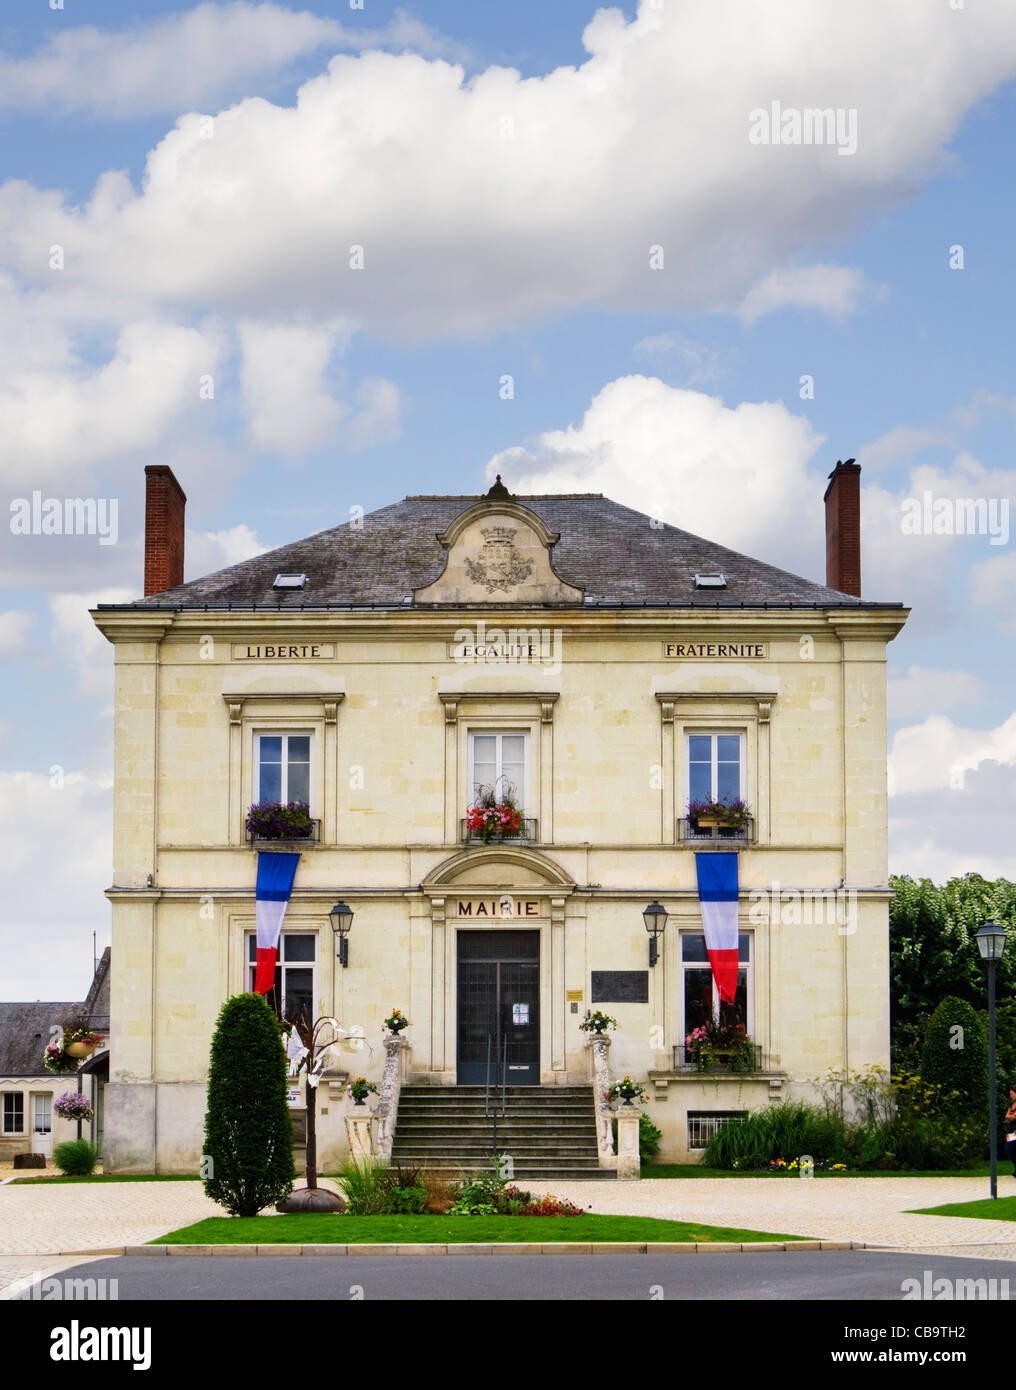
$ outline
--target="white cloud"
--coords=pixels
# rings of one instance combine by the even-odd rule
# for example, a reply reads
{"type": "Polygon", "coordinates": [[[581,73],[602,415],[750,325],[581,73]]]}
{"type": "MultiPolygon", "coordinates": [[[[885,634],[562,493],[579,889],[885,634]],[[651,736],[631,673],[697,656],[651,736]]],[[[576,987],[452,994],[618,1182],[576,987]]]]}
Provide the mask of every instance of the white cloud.
{"type": "Polygon", "coordinates": [[[49,38],[32,55],[16,59],[0,54],[0,106],[54,115],[81,114],[106,121],[206,109],[211,104],[249,93],[252,87],[275,84],[274,79],[298,59],[320,51],[374,47],[412,48],[431,56],[463,56],[462,46],[450,44],[426,25],[399,11],[382,29],[368,29],[270,3],[233,2],[224,4],[202,3],[190,9],[116,31],[90,26],[70,27],[49,38]]]}
{"type": "Polygon", "coordinates": [[[971,600],[976,605],[984,608],[996,616],[1001,627],[1007,630],[1016,630],[1016,611],[1013,600],[1016,589],[1016,552],[1008,552],[980,562],[971,567],[969,578],[971,600]]]}
{"type": "Polygon", "coordinates": [[[865,276],[859,269],[833,265],[813,265],[805,267],[779,269],[771,272],[744,297],[739,309],[740,317],[747,323],[753,323],[762,316],[783,308],[815,309],[835,319],[844,317],[855,311],[860,296],[865,287],[865,276]]]}
{"type": "MultiPolygon", "coordinates": [[[[466,80],[463,68],[406,53],[333,57],[327,72],[303,85],[292,109],[252,97],[218,114],[209,140],[197,115],[185,115],[150,155],[141,192],[119,174],[102,179],[90,204],[72,208],[57,194],[14,181],[0,189],[0,252],[35,284],[49,276],[38,248],[58,242],[68,248],[64,292],[76,281],[93,292],[267,318],[304,312],[326,322],[341,313],[403,338],[485,333],[594,305],[623,310],[689,311],[737,304],[773,270],[824,241],[837,240],[913,192],[944,164],[947,143],[971,108],[1016,68],[1016,10],[1005,6],[969,7],[962,16],[922,0],[861,0],[835,8],[798,0],[753,7],[701,3],[655,7],[644,0],[630,24],[618,10],[599,10],[584,32],[587,62],[528,79],[511,69],[490,68],[466,80]],[[830,146],[758,146],[748,141],[751,111],[770,102],[857,108],[860,134],[856,155],[844,159],[830,146]],[[364,269],[349,267],[351,245],[364,247],[364,269]],[[664,268],[650,269],[650,247],[665,251],[664,268]]],[[[795,292],[834,309],[850,302],[850,284],[825,273],[820,286],[795,292]]]]}
{"type": "Polygon", "coordinates": [[[542,433],[529,448],[510,448],[494,456],[486,468],[490,480],[499,471],[515,493],[600,491],[620,502],[693,533],[762,558],[793,558],[793,572],[818,575],[823,531],[820,482],[807,469],[822,440],[806,419],[794,415],[780,402],[744,403],[730,409],[718,398],[664,384],[657,377],[628,376],[609,383],[594,398],[579,425],[542,433]],[[805,517],[810,513],[814,524],[787,531],[786,517],[805,517]]]}
{"type": "Polygon", "coordinates": [[[887,682],[888,710],[890,719],[903,718],[926,712],[933,706],[937,712],[951,707],[976,703],[983,699],[985,691],[983,681],[968,671],[930,669],[914,665],[904,669],[889,668],[887,682]]]}
{"type": "Polygon", "coordinates": [[[335,435],[345,408],[331,396],[326,380],[328,365],[339,343],[340,330],[336,327],[308,328],[303,326],[244,322],[239,327],[243,358],[243,393],[249,436],[255,448],[294,458],[322,444],[335,435]]]}
{"type": "Polygon", "coordinates": [[[30,611],[12,610],[0,611],[0,660],[5,660],[23,651],[27,644],[27,635],[35,623],[35,617],[30,611]]]}
{"type": "Polygon", "coordinates": [[[927,877],[939,883],[972,871],[990,879],[1016,879],[1016,850],[1013,843],[1011,817],[999,814],[999,808],[1011,805],[1016,797],[1016,768],[987,761],[976,770],[965,774],[962,787],[936,791],[933,814],[929,814],[929,799],[926,793],[896,796],[889,803],[890,866],[893,872],[927,877]]]}
{"type": "Polygon", "coordinates": [[[645,337],[635,344],[633,350],[634,355],[647,361],[659,370],[659,364],[679,364],[684,370],[684,378],[680,384],[687,387],[713,384],[722,378],[726,373],[721,352],[689,338],[677,329],[664,333],[645,337]]]}
{"type": "Polygon", "coordinates": [[[139,592],[126,589],[114,589],[97,592],[55,594],[49,599],[52,618],[52,636],[56,650],[65,655],[75,672],[77,692],[87,698],[112,700],[113,695],[113,647],[95,625],[88,612],[99,603],[112,604],[130,602],[139,598],[139,592]]]}
{"type": "Polygon", "coordinates": [[[267,547],[261,544],[256,534],[244,523],[216,532],[195,532],[187,529],[185,539],[185,581],[208,575],[251,558],[266,551],[267,547]]]}
{"type": "Polygon", "coordinates": [[[196,329],[163,322],[133,322],[121,330],[112,356],[99,366],[89,367],[66,351],[63,362],[51,367],[39,363],[9,370],[0,383],[0,449],[7,484],[50,490],[75,481],[74,495],[82,495],[82,484],[94,464],[154,445],[190,409],[210,408],[199,397],[200,377],[216,370],[222,345],[215,327],[196,329]]]}
{"type": "Polygon", "coordinates": [[[364,448],[379,444],[393,442],[400,437],[403,402],[399,389],[395,383],[384,378],[363,378],[356,392],[361,409],[350,421],[349,438],[352,448],[364,448]]]}
{"type": "Polygon", "coordinates": [[[30,771],[0,772],[0,867],[6,887],[3,919],[4,997],[10,999],[82,999],[91,979],[92,929],[97,930],[100,951],[108,941],[110,908],[102,892],[112,878],[112,782],[76,770],[61,777],[30,771]]]}
{"type": "Polygon", "coordinates": [[[863,469],[876,470],[885,468],[904,459],[909,460],[921,449],[931,446],[949,446],[954,444],[954,437],[934,428],[918,428],[902,425],[890,430],[876,440],[860,449],[855,459],[863,469]]]}
{"type": "Polygon", "coordinates": [[[962,790],[969,773],[976,771],[984,764],[993,763],[1008,767],[1016,766],[1016,712],[996,728],[984,730],[959,727],[944,715],[930,715],[920,724],[898,730],[893,738],[889,758],[889,792],[891,796],[922,793],[942,789],[962,790]]]}

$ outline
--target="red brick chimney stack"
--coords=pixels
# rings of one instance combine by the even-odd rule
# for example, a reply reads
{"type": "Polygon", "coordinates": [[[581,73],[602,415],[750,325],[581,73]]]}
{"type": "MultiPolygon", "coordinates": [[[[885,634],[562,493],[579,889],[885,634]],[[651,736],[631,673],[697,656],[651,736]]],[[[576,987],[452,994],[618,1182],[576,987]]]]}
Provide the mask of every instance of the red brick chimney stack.
{"type": "Polygon", "coordinates": [[[861,468],[852,458],[844,462],[838,461],[832,473],[824,497],[826,512],[826,583],[828,587],[861,598],[860,534],[860,494],[859,481],[861,468]]]}
{"type": "Polygon", "coordinates": [[[184,520],[186,497],[170,467],[166,465],[150,465],[145,467],[146,489],[144,597],[163,592],[182,583],[184,570],[184,520]]]}

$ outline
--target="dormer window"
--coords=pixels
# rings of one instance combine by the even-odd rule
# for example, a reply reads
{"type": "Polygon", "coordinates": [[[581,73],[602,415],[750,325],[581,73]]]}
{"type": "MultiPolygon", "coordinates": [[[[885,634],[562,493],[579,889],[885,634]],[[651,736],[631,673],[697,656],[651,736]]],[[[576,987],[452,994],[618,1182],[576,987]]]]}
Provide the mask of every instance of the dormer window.
{"type": "Polygon", "coordinates": [[[274,590],[294,590],[303,589],[307,583],[307,575],[300,573],[278,573],[275,578],[273,586],[274,590]]]}
{"type": "Polygon", "coordinates": [[[697,573],[695,576],[695,587],[698,589],[722,589],[727,587],[727,582],[724,573],[697,573]]]}

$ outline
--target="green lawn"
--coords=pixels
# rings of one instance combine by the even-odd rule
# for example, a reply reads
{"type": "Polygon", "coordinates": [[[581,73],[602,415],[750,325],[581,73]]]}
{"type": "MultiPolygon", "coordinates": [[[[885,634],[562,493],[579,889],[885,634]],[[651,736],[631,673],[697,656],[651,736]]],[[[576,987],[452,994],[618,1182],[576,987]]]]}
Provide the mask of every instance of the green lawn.
{"type": "Polygon", "coordinates": [[[14,1179],[11,1185],[26,1183],[91,1183],[114,1182],[159,1182],[182,1181],[201,1181],[197,1176],[185,1175],[163,1175],[143,1174],[139,1175],[93,1174],[84,1176],[50,1175],[36,1178],[24,1177],[14,1179]]]}
{"type": "Polygon", "coordinates": [[[667,1220],[586,1213],[577,1217],[391,1215],[387,1216],[362,1216],[322,1214],[296,1214],[250,1218],[212,1217],[167,1234],[150,1244],[420,1244],[542,1242],[724,1242],[747,1243],[796,1240],[805,1237],[708,1226],[667,1220]]]}
{"type": "Polygon", "coordinates": [[[1011,1221],[1016,1221],[1016,1196],[1002,1196],[997,1199],[986,1198],[962,1203],[953,1203],[926,1209],[917,1209],[911,1214],[926,1214],[1011,1221]]]}
{"type": "MultiPolygon", "coordinates": [[[[642,1166],[641,1175],[643,1179],[754,1178],[798,1179],[799,1175],[797,1170],[789,1172],[780,1170],[740,1171],[705,1167],[697,1164],[654,1164],[642,1166]]],[[[848,1170],[844,1173],[815,1169],[814,1178],[874,1178],[959,1177],[972,1178],[988,1176],[991,1166],[986,1162],[967,1169],[943,1170],[848,1170]]]]}

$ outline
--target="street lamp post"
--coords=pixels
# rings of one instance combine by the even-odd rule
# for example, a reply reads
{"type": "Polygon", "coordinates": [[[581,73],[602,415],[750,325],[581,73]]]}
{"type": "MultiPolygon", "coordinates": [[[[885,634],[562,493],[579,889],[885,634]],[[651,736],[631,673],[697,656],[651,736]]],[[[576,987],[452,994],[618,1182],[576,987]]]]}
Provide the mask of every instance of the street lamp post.
{"type": "Polygon", "coordinates": [[[1006,930],[996,921],[990,919],[981,926],[976,935],[977,944],[981,956],[988,966],[989,1026],[990,1190],[991,1199],[997,1199],[997,1090],[996,1065],[996,980],[995,975],[997,963],[1003,958],[1006,942],[1006,930]]]}
{"type": "Polygon", "coordinates": [[[338,939],[339,947],[337,957],[342,968],[346,968],[348,964],[348,935],[350,931],[354,913],[345,903],[342,899],[332,907],[329,914],[332,929],[338,939]]]}

